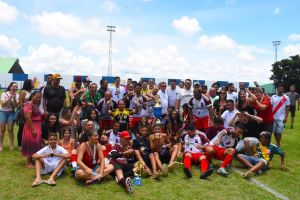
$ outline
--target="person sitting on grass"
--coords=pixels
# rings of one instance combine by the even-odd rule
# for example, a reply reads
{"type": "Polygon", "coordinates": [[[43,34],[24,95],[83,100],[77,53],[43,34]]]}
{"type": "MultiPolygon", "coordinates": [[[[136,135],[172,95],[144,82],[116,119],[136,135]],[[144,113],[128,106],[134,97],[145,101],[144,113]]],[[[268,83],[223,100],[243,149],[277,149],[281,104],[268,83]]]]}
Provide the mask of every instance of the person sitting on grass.
{"type": "Polygon", "coordinates": [[[156,167],[156,162],[153,153],[151,153],[151,149],[149,140],[148,139],[148,134],[149,132],[148,127],[144,126],[146,127],[140,127],[139,132],[139,134],[140,136],[136,138],[133,142],[133,147],[135,154],[136,159],[141,162],[143,166],[144,171],[150,175],[153,175],[154,178],[158,178],[158,173],[156,167]],[[150,168],[152,168],[152,173],[150,169],[150,168]]]}
{"type": "MultiPolygon", "coordinates": [[[[270,143],[271,137],[271,133],[267,132],[268,131],[263,131],[262,133],[261,131],[259,138],[259,143],[253,147],[253,156],[248,156],[251,153],[247,152],[249,154],[248,155],[242,154],[238,154],[237,157],[240,162],[244,165],[249,168],[243,175],[244,178],[249,178],[253,177],[254,173],[261,174],[263,170],[267,170],[269,167],[270,162],[272,159],[274,154],[279,154],[281,157],[281,170],[286,171],[289,169],[285,166],[285,154],[280,147],[278,147],[275,145],[270,143]]],[[[245,144],[246,150],[248,150],[249,142],[250,141],[244,140],[245,144]]]]}
{"type": "Polygon", "coordinates": [[[210,160],[212,160],[209,158],[213,157],[219,160],[223,161],[217,171],[217,173],[225,177],[228,176],[228,172],[226,171],[226,167],[232,162],[233,158],[233,157],[236,152],[235,148],[244,130],[244,126],[242,124],[238,124],[236,128],[232,129],[225,129],[220,132],[217,136],[210,141],[210,146],[209,146],[205,149],[207,158],[210,160]]]}
{"type": "Polygon", "coordinates": [[[34,182],[32,183],[32,187],[35,187],[43,183],[54,186],[56,185],[55,178],[61,174],[66,163],[70,156],[66,150],[62,147],[58,145],[57,146],[58,141],[57,136],[55,133],[49,133],[48,139],[49,145],[46,146],[34,154],[33,154],[32,158],[35,159],[35,168],[36,178],[34,182]],[[47,181],[43,181],[41,175],[53,173],[51,175],[47,181]]]}
{"type": "Polygon", "coordinates": [[[116,175],[116,179],[117,183],[118,183],[125,188],[127,193],[133,193],[133,187],[132,182],[130,176],[134,175],[133,171],[134,165],[134,151],[131,147],[130,142],[131,144],[131,137],[128,131],[124,131],[120,133],[120,143],[116,144],[112,147],[112,151],[109,153],[110,163],[113,164],[114,168],[114,172],[116,175]]]}
{"type": "Polygon", "coordinates": [[[87,133],[88,137],[88,141],[86,142],[81,143],[81,144],[78,150],[77,163],[79,165],[79,169],[77,169],[75,173],[75,178],[78,180],[85,181],[86,185],[100,182],[108,175],[113,171],[113,166],[109,164],[105,166],[105,160],[103,154],[101,145],[99,143],[99,137],[97,131],[93,130],[91,130],[87,133]]]}
{"type": "Polygon", "coordinates": [[[153,133],[149,138],[151,149],[151,150],[154,154],[155,159],[158,167],[161,171],[163,173],[163,177],[168,175],[168,168],[173,168],[173,165],[177,163],[178,162],[174,162],[178,153],[178,144],[172,145],[167,134],[163,133],[161,133],[161,127],[159,123],[158,123],[154,125],[153,129],[153,133]]]}
{"type": "Polygon", "coordinates": [[[188,125],[186,128],[187,133],[183,136],[183,140],[182,140],[184,147],[184,172],[188,178],[192,178],[191,169],[192,162],[193,163],[200,166],[202,172],[200,176],[200,179],[205,179],[213,173],[213,169],[212,169],[208,167],[209,163],[204,153],[204,149],[207,144],[208,146],[208,140],[204,134],[202,132],[198,131],[196,132],[196,128],[192,125],[188,125]],[[200,132],[199,134],[196,133],[200,132]]]}

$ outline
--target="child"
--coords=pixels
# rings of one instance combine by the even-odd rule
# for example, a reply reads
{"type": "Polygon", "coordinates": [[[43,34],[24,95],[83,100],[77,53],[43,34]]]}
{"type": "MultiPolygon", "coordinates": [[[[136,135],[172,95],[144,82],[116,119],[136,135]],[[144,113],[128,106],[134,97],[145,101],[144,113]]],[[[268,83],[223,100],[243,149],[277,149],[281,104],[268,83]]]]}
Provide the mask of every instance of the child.
{"type": "Polygon", "coordinates": [[[65,130],[64,128],[62,132],[63,134],[63,139],[59,140],[58,145],[62,146],[71,156],[72,153],[73,148],[74,150],[75,145],[75,141],[72,137],[71,139],[71,132],[70,128],[65,128],[65,130]]]}
{"type": "Polygon", "coordinates": [[[144,171],[150,175],[154,175],[152,176],[157,179],[158,175],[156,168],[156,164],[154,156],[151,152],[150,144],[148,138],[148,129],[145,125],[145,127],[140,127],[139,132],[139,134],[140,136],[136,138],[133,142],[133,147],[135,154],[136,159],[142,163],[144,171]],[[152,168],[153,172],[152,174],[151,170],[148,168],[152,168]]]}
{"type": "Polygon", "coordinates": [[[195,127],[192,125],[190,125],[186,127],[187,135],[186,133],[183,137],[183,142],[185,155],[184,156],[184,172],[188,178],[192,178],[191,170],[191,166],[192,162],[198,165],[199,163],[202,172],[200,176],[200,179],[205,179],[213,173],[213,169],[209,168],[208,167],[209,163],[204,153],[203,149],[205,148],[204,146],[208,144],[208,141],[204,134],[197,134],[196,131],[195,127]]]}
{"type": "Polygon", "coordinates": [[[161,128],[159,124],[155,124],[153,128],[153,132],[154,132],[149,138],[150,142],[151,150],[154,154],[157,166],[160,169],[164,176],[168,176],[168,167],[173,168],[173,165],[177,163],[178,162],[174,162],[178,153],[178,145],[176,144],[172,146],[172,144],[169,139],[169,138],[166,133],[161,133],[161,128]],[[167,163],[169,164],[167,166],[166,162],[167,163]]]}
{"type": "MultiPolygon", "coordinates": [[[[285,171],[289,169],[285,167],[285,159],[284,161],[285,156],[284,152],[280,148],[273,144],[270,144],[271,136],[270,132],[264,131],[260,133],[259,139],[259,143],[253,147],[253,151],[254,155],[252,156],[248,156],[244,154],[238,154],[237,157],[240,162],[244,165],[250,169],[242,175],[245,178],[250,178],[254,175],[253,172],[257,172],[258,174],[262,174],[262,170],[266,170],[269,168],[269,164],[272,159],[274,154],[279,154],[281,157],[281,168],[284,172],[285,171]]],[[[245,146],[249,145],[247,140],[245,140],[245,146]]]]}

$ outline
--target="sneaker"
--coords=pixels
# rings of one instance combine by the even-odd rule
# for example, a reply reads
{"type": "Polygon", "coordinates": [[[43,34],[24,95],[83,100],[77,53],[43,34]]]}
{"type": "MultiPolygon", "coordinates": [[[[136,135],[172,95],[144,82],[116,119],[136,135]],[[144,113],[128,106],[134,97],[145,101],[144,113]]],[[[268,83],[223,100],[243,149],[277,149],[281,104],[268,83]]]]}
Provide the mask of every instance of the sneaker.
{"type": "Polygon", "coordinates": [[[219,168],[217,171],[218,174],[223,176],[226,177],[229,175],[227,171],[223,168],[219,168]]]}
{"type": "Polygon", "coordinates": [[[126,190],[129,194],[133,193],[133,188],[132,185],[133,187],[131,180],[130,176],[129,178],[128,176],[125,181],[126,190]]]}
{"type": "Polygon", "coordinates": [[[189,178],[193,178],[192,177],[191,171],[187,168],[185,166],[184,171],[185,175],[189,178]]]}
{"type": "Polygon", "coordinates": [[[208,169],[208,170],[204,172],[200,175],[200,179],[205,179],[213,173],[213,170],[212,169],[208,169]]]}
{"type": "Polygon", "coordinates": [[[164,177],[167,177],[168,175],[168,166],[165,164],[163,164],[162,172],[164,177]]]}

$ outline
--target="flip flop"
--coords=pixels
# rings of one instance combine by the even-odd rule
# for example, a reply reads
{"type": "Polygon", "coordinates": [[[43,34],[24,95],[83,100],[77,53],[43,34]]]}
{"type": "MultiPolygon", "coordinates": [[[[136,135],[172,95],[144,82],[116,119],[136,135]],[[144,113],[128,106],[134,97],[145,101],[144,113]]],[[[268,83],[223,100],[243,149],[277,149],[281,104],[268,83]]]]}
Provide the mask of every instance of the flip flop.
{"type": "Polygon", "coordinates": [[[36,187],[42,184],[43,182],[43,180],[35,180],[32,184],[31,186],[34,187],[36,187]]]}
{"type": "Polygon", "coordinates": [[[45,181],[46,184],[51,186],[55,186],[56,184],[57,183],[53,180],[49,180],[45,181]]]}

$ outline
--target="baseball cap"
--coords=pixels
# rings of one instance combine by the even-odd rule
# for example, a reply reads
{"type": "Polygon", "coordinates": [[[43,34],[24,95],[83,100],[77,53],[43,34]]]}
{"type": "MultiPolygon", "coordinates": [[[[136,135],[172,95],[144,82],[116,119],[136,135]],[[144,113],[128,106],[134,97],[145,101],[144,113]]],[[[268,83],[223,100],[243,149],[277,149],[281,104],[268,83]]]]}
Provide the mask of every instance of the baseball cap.
{"type": "Polygon", "coordinates": [[[196,85],[200,85],[200,83],[198,82],[194,82],[194,87],[196,85]]]}
{"type": "Polygon", "coordinates": [[[87,77],[82,81],[87,82],[92,82],[90,78],[88,77],[87,77]]]}
{"type": "Polygon", "coordinates": [[[57,74],[53,74],[52,78],[55,79],[63,79],[60,74],[56,73],[57,74]]]}
{"type": "Polygon", "coordinates": [[[131,138],[131,136],[128,131],[123,131],[118,135],[122,138],[129,139],[131,138]]]}

